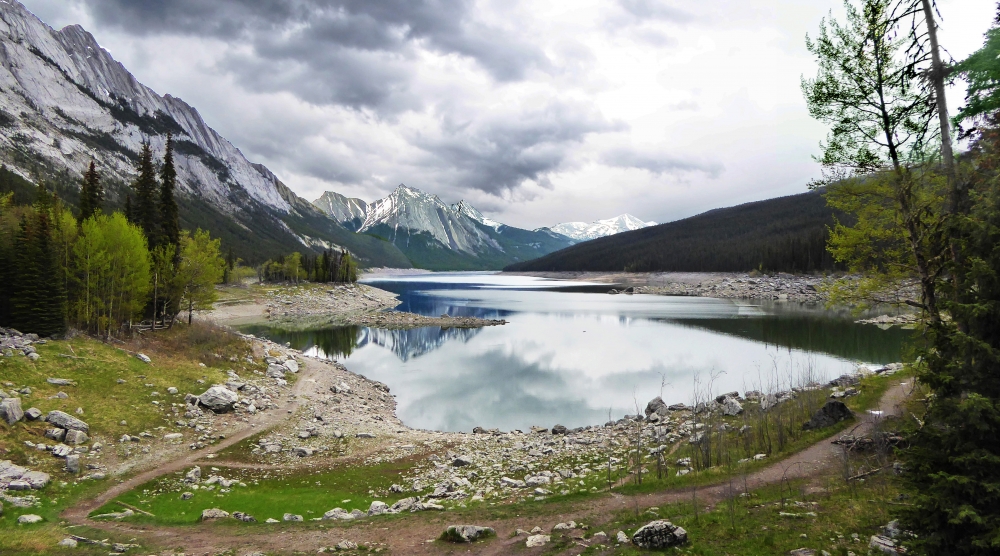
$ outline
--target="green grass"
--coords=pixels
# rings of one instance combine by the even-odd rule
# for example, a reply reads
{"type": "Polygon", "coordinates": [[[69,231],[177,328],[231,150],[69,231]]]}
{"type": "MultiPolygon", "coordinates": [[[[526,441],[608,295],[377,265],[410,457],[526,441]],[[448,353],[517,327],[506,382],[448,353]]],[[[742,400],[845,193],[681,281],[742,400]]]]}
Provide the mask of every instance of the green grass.
{"type": "Polygon", "coordinates": [[[285,513],[300,514],[307,520],[319,517],[337,506],[349,511],[356,509],[367,511],[372,501],[380,500],[390,504],[415,493],[396,494],[391,497],[375,497],[374,492],[387,492],[392,483],[400,483],[402,474],[411,467],[412,462],[398,461],[390,463],[366,467],[350,465],[318,472],[222,468],[218,471],[212,471],[210,466],[202,465],[203,479],[213,474],[242,481],[246,486],[232,485],[228,493],[222,493],[217,484],[215,489],[192,489],[190,485],[182,483],[184,471],[160,478],[134,489],[92,513],[92,515],[122,511],[121,501],[151,513],[154,517],[139,514],[126,519],[131,522],[173,525],[190,525],[198,522],[204,509],[217,508],[230,512],[239,511],[253,515],[259,522],[249,524],[233,521],[233,525],[259,526],[268,518],[281,519],[285,513]],[[191,492],[194,496],[188,500],[181,500],[182,492],[191,492]]]}
{"type": "MultiPolygon", "coordinates": [[[[78,407],[85,411],[79,417],[90,425],[91,442],[99,441],[105,444],[104,451],[113,450],[109,443],[125,433],[134,435],[147,430],[159,436],[179,417],[173,413],[171,404],[177,404],[179,413],[183,414],[183,395],[188,392],[199,394],[213,383],[226,381],[225,368],[248,373],[253,366],[244,361],[249,347],[235,336],[210,327],[197,325],[193,327],[182,326],[122,343],[107,344],[85,336],[35,346],[41,358],[35,363],[22,356],[0,357],[0,388],[9,393],[27,387],[31,388],[31,395],[20,394],[23,408],[36,407],[42,411],[61,410],[74,415],[78,407]],[[56,386],[46,383],[49,377],[70,379],[77,383],[71,386],[56,386]],[[153,361],[149,366],[123,350],[147,353],[153,361]],[[168,386],[178,387],[178,395],[167,395],[168,386]],[[69,399],[52,399],[60,391],[69,395],[69,399]],[[160,396],[150,396],[155,390],[160,396]]],[[[108,487],[108,481],[79,480],[65,473],[62,460],[27,447],[25,441],[54,443],[44,437],[47,423],[22,421],[12,426],[0,423],[0,458],[51,474],[52,482],[40,492],[31,492],[42,500],[41,507],[17,508],[6,502],[0,521],[0,554],[61,554],[55,544],[69,532],[59,525],[61,512],[82,497],[91,496],[108,487]],[[29,513],[40,515],[45,521],[35,525],[17,525],[17,517],[29,513]]],[[[67,551],[73,554],[107,554],[108,548],[81,545],[67,551]]],[[[81,463],[101,463],[112,454],[99,458],[83,457],[81,463]]],[[[88,536],[83,530],[73,529],[72,533],[88,536]]],[[[93,533],[98,538],[107,538],[107,533],[93,533]]]]}

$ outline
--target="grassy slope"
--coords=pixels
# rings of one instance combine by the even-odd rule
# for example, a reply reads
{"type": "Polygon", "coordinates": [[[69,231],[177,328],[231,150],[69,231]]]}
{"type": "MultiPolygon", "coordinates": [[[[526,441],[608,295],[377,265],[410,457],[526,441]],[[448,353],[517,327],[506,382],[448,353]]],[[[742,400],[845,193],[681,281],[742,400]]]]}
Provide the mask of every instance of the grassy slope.
{"type": "MultiPolygon", "coordinates": [[[[232,368],[243,374],[248,364],[230,362],[229,357],[243,358],[247,352],[246,344],[232,336],[218,334],[207,328],[178,326],[173,330],[124,345],[128,350],[141,350],[153,358],[150,366],[116,347],[83,337],[36,346],[42,358],[33,363],[23,356],[0,357],[0,386],[7,392],[27,386],[32,389],[31,395],[21,395],[23,408],[37,407],[44,412],[57,409],[74,414],[78,407],[84,409],[83,419],[90,425],[92,441],[104,442],[105,457],[93,459],[83,456],[81,463],[100,463],[119,449],[111,445],[123,434],[137,435],[145,430],[157,437],[174,430],[169,424],[177,418],[170,409],[172,402],[183,408],[183,395],[188,392],[199,394],[214,382],[225,382],[225,369],[232,368]],[[52,386],[45,381],[48,377],[76,380],[76,386],[52,386]],[[59,391],[67,392],[69,399],[49,399],[59,391]],[[172,397],[165,392],[168,386],[176,386],[180,392],[172,397]],[[70,354],[80,359],[59,357],[70,354]],[[161,396],[151,397],[153,391],[161,396]]],[[[58,553],[54,545],[67,534],[57,526],[59,513],[81,496],[107,488],[107,481],[76,481],[62,470],[62,460],[26,447],[24,441],[54,443],[44,437],[45,423],[20,422],[12,426],[0,425],[0,458],[50,473],[54,479],[39,496],[45,501],[41,507],[25,509],[6,504],[0,520],[0,554],[37,553],[58,553]],[[16,524],[17,516],[33,512],[46,519],[42,524],[28,526],[16,524]]],[[[107,553],[107,549],[80,548],[72,554],[107,553]]],[[[157,439],[144,439],[138,447],[163,442],[157,439]]]]}

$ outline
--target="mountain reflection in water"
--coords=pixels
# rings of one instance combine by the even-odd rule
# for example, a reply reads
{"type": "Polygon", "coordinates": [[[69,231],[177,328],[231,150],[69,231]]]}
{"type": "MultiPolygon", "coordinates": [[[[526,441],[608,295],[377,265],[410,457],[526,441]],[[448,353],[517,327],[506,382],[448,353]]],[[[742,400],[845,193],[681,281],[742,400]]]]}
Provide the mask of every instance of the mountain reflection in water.
{"type": "Polygon", "coordinates": [[[400,294],[401,309],[431,316],[444,314],[508,319],[509,325],[479,329],[444,329],[436,327],[400,330],[341,327],[316,330],[295,330],[264,326],[243,327],[245,331],[290,344],[312,355],[343,360],[348,369],[389,385],[397,398],[399,417],[412,427],[469,431],[475,426],[525,429],[534,424],[575,426],[604,423],[610,414],[617,419],[661,393],[666,401],[690,403],[696,379],[704,386],[712,375],[715,392],[764,388],[775,381],[786,388],[805,374],[822,380],[852,370],[858,362],[883,363],[898,361],[910,331],[856,324],[851,314],[788,303],[766,303],[683,297],[606,295],[607,286],[543,281],[511,281],[509,276],[433,275],[368,283],[400,294]],[[544,289],[546,283],[563,289],[544,289]]]}

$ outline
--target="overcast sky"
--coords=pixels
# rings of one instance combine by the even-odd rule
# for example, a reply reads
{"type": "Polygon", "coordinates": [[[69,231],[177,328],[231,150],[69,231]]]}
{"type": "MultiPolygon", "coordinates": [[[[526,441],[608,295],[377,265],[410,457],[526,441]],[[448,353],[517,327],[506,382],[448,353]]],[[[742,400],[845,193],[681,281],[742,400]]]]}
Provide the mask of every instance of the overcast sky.
{"type": "MultiPolygon", "coordinates": [[[[499,221],[530,228],[572,220],[590,221],[627,212],[646,220],[671,221],[717,207],[801,192],[820,170],[812,158],[827,130],[809,118],[799,87],[800,75],[813,76],[816,68],[803,42],[830,10],[840,14],[840,0],[533,0],[20,0],[53,28],[79,22],[141,81],[159,93],[176,95],[196,107],[208,123],[241,149],[251,161],[264,163],[295,191],[311,201],[328,189],[371,202],[403,183],[439,195],[446,203],[465,199],[499,221]]],[[[941,43],[959,60],[979,47],[997,9],[994,0],[938,0],[943,17],[941,43]]],[[[955,89],[948,103],[954,110],[965,89],[955,89]]]]}

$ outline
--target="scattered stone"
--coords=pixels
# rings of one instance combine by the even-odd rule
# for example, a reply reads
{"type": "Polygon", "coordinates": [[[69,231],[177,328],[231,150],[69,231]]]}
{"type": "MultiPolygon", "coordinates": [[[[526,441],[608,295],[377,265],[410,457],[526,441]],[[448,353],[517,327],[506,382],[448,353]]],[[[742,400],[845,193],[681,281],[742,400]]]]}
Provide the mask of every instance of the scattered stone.
{"type": "Polygon", "coordinates": [[[0,416],[7,424],[11,426],[18,422],[24,417],[24,413],[21,407],[21,402],[19,398],[5,398],[0,401],[0,416]]]}
{"type": "Polygon", "coordinates": [[[736,416],[743,413],[743,408],[736,398],[727,396],[721,403],[723,414],[727,416],[736,416]]]}
{"type": "Polygon", "coordinates": [[[163,439],[169,441],[178,440],[183,438],[183,434],[181,433],[170,433],[163,436],[163,439]]]}
{"type": "Polygon", "coordinates": [[[830,399],[816,412],[808,422],[803,425],[803,430],[819,429],[831,426],[846,419],[853,417],[853,414],[842,401],[830,399]]]}
{"type": "Polygon", "coordinates": [[[683,528],[673,525],[671,522],[663,520],[655,520],[643,526],[632,535],[632,542],[641,548],[656,549],[662,549],[680,545],[687,542],[687,533],[683,528]]]}
{"type": "Polygon", "coordinates": [[[896,546],[894,541],[890,538],[879,535],[873,535],[870,537],[869,548],[881,554],[894,555],[899,554],[899,551],[896,546]]]}
{"type": "Polygon", "coordinates": [[[367,513],[370,516],[380,515],[385,514],[389,512],[389,507],[386,503],[377,500],[372,502],[369,509],[367,513]]]}
{"type": "Polygon", "coordinates": [[[57,546],[69,548],[77,548],[78,543],[75,539],[71,538],[65,538],[58,543],[57,546]]]}
{"type": "Polygon", "coordinates": [[[32,421],[36,421],[42,417],[42,412],[38,408],[32,407],[24,412],[24,416],[27,420],[32,421]]]}
{"type": "Polygon", "coordinates": [[[300,457],[308,457],[313,455],[314,451],[312,448],[306,447],[297,447],[292,450],[293,455],[300,457]]]}
{"type": "Polygon", "coordinates": [[[43,517],[33,514],[25,514],[18,517],[17,522],[19,524],[34,524],[43,521],[43,517]]]}
{"type": "Polygon", "coordinates": [[[284,378],[286,369],[283,365],[272,364],[268,366],[265,376],[269,378],[284,378]]]}
{"type": "Polygon", "coordinates": [[[563,435],[567,434],[568,430],[565,426],[556,424],[558,425],[553,426],[551,432],[554,435],[563,435]]]}
{"type": "Polygon", "coordinates": [[[303,516],[289,513],[285,513],[283,516],[283,521],[288,522],[303,522],[303,516]]]}
{"type": "Polygon", "coordinates": [[[354,519],[354,516],[349,512],[343,509],[338,507],[328,511],[323,514],[323,519],[328,520],[345,520],[345,521],[354,519]]]}
{"type": "Polygon", "coordinates": [[[225,387],[219,386],[215,386],[210,388],[198,397],[199,404],[206,407],[216,413],[226,413],[232,411],[235,403],[239,400],[239,395],[225,387]]]}
{"type": "Polygon", "coordinates": [[[202,511],[201,517],[201,521],[230,518],[230,514],[223,510],[215,508],[211,509],[206,509],[202,511]]]}
{"type": "Polygon", "coordinates": [[[189,500],[193,497],[193,493],[189,492],[183,492],[181,495],[181,500],[189,500]]]}
{"type": "Polygon", "coordinates": [[[202,476],[202,472],[200,467],[196,466],[187,472],[185,476],[184,482],[189,483],[196,483],[200,480],[202,476]]]}
{"type": "Polygon", "coordinates": [[[253,522],[257,522],[257,520],[251,515],[241,512],[233,512],[232,517],[237,520],[248,523],[253,522]]]}
{"type": "Polygon", "coordinates": [[[288,359],[290,360],[285,361],[283,365],[290,372],[294,374],[299,372],[299,366],[297,361],[293,359],[288,359]]]}
{"type": "Polygon", "coordinates": [[[144,363],[149,364],[151,364],[151,359],[146,355],[141,353],[137,353],[135,356],[136,358],[144,363]]]}
{"type": "Polygon", "coordinates": [[[84,432],[89,432],[89,425],[83,421],[64,412],[57,410],[49,412],[46,417],[46,421],[63,429],[68,430],[76,430],[84,432]]]}
{"type": "Polygon", "coordinates": [[[815,556],[818,554],[815,550],[807,548],[800,548],[788,552],[787,555],[790,556],[815,556]]]}
{"type": "Polygon", "coordinates": [[[167,393],[171,395],[175,395],[178,394],[179,390],[175,387],[168,387],[167,389],[167,393]]]}
{"type": "Polygon", "coordinates": [[[351,541],[346,540],[342,540],[334,547],[338,550],[341,551],[354,550],[358,548],[357,544],[351,541]]]}
{"type": "Polygon", "coordinates": [[[54,457],[64,458],[68,456],[73,452],[72,448],[64,444],[58,444],[52,448],[51,452],[54,457]]]}
{"type": "Polygon", "coordinates": [[[450,525],[441,536],[441,540],[458,543],[471,543],[481,539],[496,535],[494,528],[472,525],[450,525]]]}
{"type": "Polygon", "coordinates": [[[551,536],[538,534],[529,536],[526,541],[526,547],[531,548],[544,546],[546,544],[551,541],[551,536]]]}
{"type": "Polygon", "coordinates": [[[71,454],[66,457],[66,461],[65,468],[68,473],[73,474],[80,474],[80,456],[77,454],[71,454]]]}
{"type": "Polygon", "coordinates": [[[471,461],[468,457],[458,456],[453,460],[452,465],[455,467],[459,467],[471,465],[471,461]]]}
{"type": "Polygon", "coordinates": [[[75,381],[69,379],[59,378],[50,378],[45,381],[49,384],[60,386],[65,386],[76,385],[75,381]]]}
{"type": "Polygon", "coordinates": [[[73,445],[79,445],[88,442],[89,436],[84,432],[77,430],[70,430],[66,432],[63,440],[66,444],[73,445]]]}

